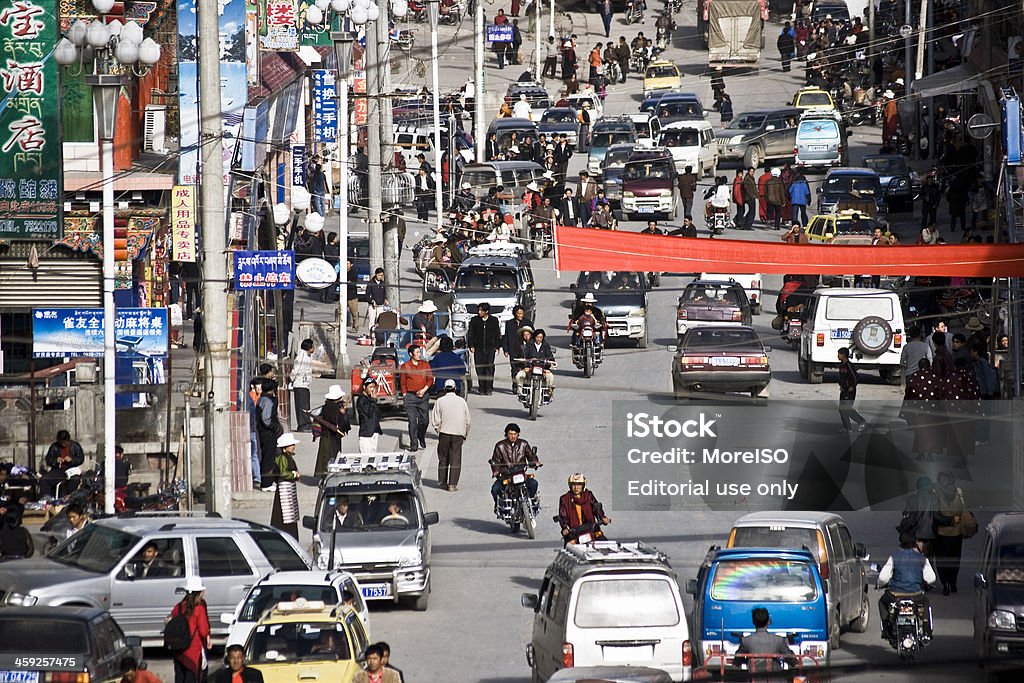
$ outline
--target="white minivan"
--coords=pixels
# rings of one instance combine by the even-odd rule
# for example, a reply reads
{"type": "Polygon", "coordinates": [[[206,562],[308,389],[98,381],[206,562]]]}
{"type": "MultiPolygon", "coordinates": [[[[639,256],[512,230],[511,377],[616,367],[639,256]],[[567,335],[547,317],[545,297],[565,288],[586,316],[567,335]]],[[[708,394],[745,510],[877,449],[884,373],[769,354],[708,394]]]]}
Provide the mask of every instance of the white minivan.
{"type": "Polygon", "coordinates": [[[698,177],[710,176],[714,177],[717,171],[719,156],[717,143],[712,125],[706,120],[682,121],[670,123],[661,129],[657,144],[670,150],[677,170],[681,174],[689,166],[698,177]]]}
{"type": "Polygon", "coordinates": [[[526,650],[534,683],[546,681],[559,670],[574,667],[609,666],[649,667],[666,671],[674,681],[690,681],[692,673],[692,653],[687,620],[676,577],[664,554],[647,544],[597,541],[587,544],[569,545],[558,554],[545,573],[539,592],[523,594],[522,604],[534,612],[532,639],[526,650]]]}

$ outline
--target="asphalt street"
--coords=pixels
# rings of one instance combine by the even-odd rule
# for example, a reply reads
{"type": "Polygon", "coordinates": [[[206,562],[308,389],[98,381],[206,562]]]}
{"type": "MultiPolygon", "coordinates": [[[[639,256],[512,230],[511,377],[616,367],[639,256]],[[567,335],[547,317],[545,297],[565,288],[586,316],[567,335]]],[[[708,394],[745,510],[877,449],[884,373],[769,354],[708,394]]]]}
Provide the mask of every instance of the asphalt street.
{"type": "MultiPolygon", "coordinates": [[[[628,398],[670,405],[670,345],[675,343],[675,302],[687,278],[667,275],[649,299],[650,346],[647,350],[618,346],[609,349],[594,378],[586,379],[571,364],[565,327],[574,273],[555,274],[551,258],[532,263],[539,291],[537,325],[546,328],[560,361],[555,399],[533,423],[511,393],[507,364],[498,368],[495,395],[469,397],[474,419],[458,493],[434,489],[436,462],[433,434],[419,460],[426,476],[428,507],[439,512],[441,523],[433,528],[432,598],[427,613],[371,603],[372,637],[390,642],[393,662],[404,670],[407,682],[442,680],[483,683],[518,683],[530,679],[524,651],[531,635],[532,613],[520,606],[520,594],[535,590],[561,541],[550,515],[570,473],[585,472],[596,496],[609,501],[612,474],[611,429],[614,402],[628,398]],[[538,448],[544,467],[538,472],[543,508],[537,540],[514,535],[492,516],[487,459],[508,422],[520,423],[523,437],[538,448]]],[[[914,667],[904,666],[878,635],[876,612],[866,634],[843,633],[842,649],[834,654],[835,680],[960,682],[980,679],[980,671],[971,659],[972,561],[980,552],[980,536],[966,543],[958,593],[948,597],[932,593],[936,638],[914,667]]],[[[741,502],[732,510],[716,512],[629,512],[611,507],[608,536],[620,540],[643,540],[668,553],[681,583],[692,577],[710,544],[723,544],[734,519],[747,511],[741,502]]],[[[753,321],[764,342],[772,344],[770,403],[800,400],[834,401],[838,394],[835,373],[826,373],[824,384],[812,386],[799,380],[795,354],[770,327],[770,311],[782,277],[765,276],[766,312],[753,321]]],[[[759,70],[725,79],[736,111],[784,105],[803,83],[802,64],[789,73],[780,72],[773,47],[778,25],[767,24],[767,46],[759,70]]],[[[712,101],[708,80],[703,76],[707,59],[696,35],[694,2],[688,0],[676,17],[679,27],[667,56],[685,69],[684,91],[697,93],[708,108],[712,101]]],[[[844,514],[858,542],[866,543],[873,560],[881,563],[895,547],[898,511],[861,511],[844,514]]],[[[441,27],[443,91],[462,85],[472,68],[472,25],[467,19],[459,28],[441,27]]],[[[858,394],[866,416],[875,420],[886,417],[870,404],[876,400],[898,400],[902,389],[865,374],[858,394]]],[[[583,74],[586,55],[595,42],[605,40],[598,16],[571,14],[583,74]]],[[[625,85],[611,86],[605,105],[610,113],[634,112],[641,99],[641,80],[633,74],[625,85]]],[[[488,52],[488,120],[493,116],[505,87],[527,67],[509,66],[501,72],[488,52]]],[[[254,494],[236,503],[235,516],[269,521],[271,494],[254,494]]],[[[876,127],[853,128],[852,159],[877,151],[880,135],[876,127]]],[[[657,1],[652,1],[644,25],[626,26],[621,16],[614,17],[612,36],[632,38],[640,29],[653,38],[657,1]]],[[[404,309],[412,313],[419,284],[406,251],[403,269],[404,309]]],[[[333,318],[330,307],[301,292],[296,298],[307,318],[333,318]]],[[[382,449],[396,443],[405,426],[404,416],[386,420],[382,449]]],[[[150,651],[151,669],[165,680],[172,680],[166,652],[150,651]]],[[[312,514],[316,482],[308,476],[300,490],[302,514],[312,514]]],[[[316,448],[306,437],[296,458],[301,471],[311,472],[316,448]]],[[[775,241],[780,233],[759,229],[752,233],[725,233],[724,238],[775,241]]],[[[908,214],[893,224],[906,243],[916,221],[908,214]]],[[[427,32],[420,24],[414,59],[426,59],[427,32]]],[[[313,388],[314,406],[332,381],[319,379],[313,388]]],[[[576,154],[570,166],[570,178],[584,167],[586,155],[576,154]]],[[[406,244],[416,243],[418,229],[411,222],[406,244]]],[[[532,34],[527,34],[523,52],[532,53],[532,34]]],[[[489,18],[502,5],[484,3],[489,18]]],[[[352,346],[350,352],[356,361],[366,349],[352,346]]],[[[643,226],[630,222],[620,229],[637,231],[643,226]]],[[[355,450],[355,438],[347,438],[344,450],[355,450]]],[[[981,509],[982,524],[993,511],[981,509]]],[[[710,113],[712,123],[718,127],[718,114],[710,113]]],[[[559,83],[546,84],[553,94],[559,83]]]]}

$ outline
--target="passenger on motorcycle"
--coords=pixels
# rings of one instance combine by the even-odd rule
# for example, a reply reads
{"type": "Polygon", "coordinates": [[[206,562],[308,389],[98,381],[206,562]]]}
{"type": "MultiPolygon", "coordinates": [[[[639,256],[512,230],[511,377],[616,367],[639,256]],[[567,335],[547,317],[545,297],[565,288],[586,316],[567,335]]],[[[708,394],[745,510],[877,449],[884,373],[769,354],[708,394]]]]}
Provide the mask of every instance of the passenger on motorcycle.
{"type": "Polygon", "coordinates": [[[603,537],[598,524],[608,525],[611,520],[605,515],[603,506],[596,498],[592,492],[586,488],[586,477],[580,473],[574,473],[568,477],[569,490],[559,498],[558,519],[561,529],[561,534],[566,544],[577,544],[576,530],[585,525],[592,525],[593,530],[589,532],[595,539],[603,537]]]}
{"type": "Polygon", "coordinates": [[[463,182],[460,189],[455,195],[453,203],[453,208],[457,211],[464,214],[472,210],[476,205],[476,199],[473,193],[471,184],[467,182],[463,182]]]}
{"type": "MultiPolygon", "coordinates": [[[[532,339],[523,345],[523,358],[527,360],[536,359],[542,359],[554,363],[554,355],[546,339],[546,332],[539,328],[533,332],[532,339]]],[[[544,374],[545,383],[552,396],[554,387],[553,372],[545,367],[544,374]]],[[[516,374],[515,384],[520,387],[526,379],[526,368],[522,367],[516,374]]]]}
{"type": "Polygon", "coordinates": [[[580,329],[588,325],[592,326],[597,333],[596,342],[598,346],[602,345],[604,336],[607,331],[607,323],[601,311],[595,308],[596,299],[592,293],[587,293],[580,301],[574,313],[570,318],[567,331],[573,331],[571,343],[574,347],[577,343],[580,329]]]}
{"type": "MultiPolygon", "coordinates": [[[[521,430],[517,423],[509,423],[505,428],[505,438],[495,444],[490,461],[492,469],[492,475],[495,479],[491,489],[491,494],[494,501],[496,515],[498,497],[502,489],[502,475],[509,466],[525,463],[531,463],[541,468],[542,464],[527,441],[519,438],[521,430]]],[[[535,478],[529,477],[526,483],[528,492],[533,498],[537,497],[539,484],[535,478]]]]}
{"type": "Polygon", "coordinates": [[[704,194],[705,204],[705,217],[707,221],[714,213],[729,213],[731,197],[731,189],[725,176],[718,176],[715,181],[715,186],[706,190],[704,194]]]}
{"type": "Polygon", "coordinates": [[[882,637],[888,641],[891,637],[893,624],[889,623],[890,606],[898,599],[904,597],[911,597],[917,606],[919,617],[925,632],[925,639],[931,639],[932,627],[928,600],[923,591],[936,581],[936,574],[927,558],[918,550],[915,535],[911,532],[901,532],[899,539],[900,548],[888,558],[878,575],[877,586],[886,589],[879,601],[880,616],[882,625],[882,637]]]}

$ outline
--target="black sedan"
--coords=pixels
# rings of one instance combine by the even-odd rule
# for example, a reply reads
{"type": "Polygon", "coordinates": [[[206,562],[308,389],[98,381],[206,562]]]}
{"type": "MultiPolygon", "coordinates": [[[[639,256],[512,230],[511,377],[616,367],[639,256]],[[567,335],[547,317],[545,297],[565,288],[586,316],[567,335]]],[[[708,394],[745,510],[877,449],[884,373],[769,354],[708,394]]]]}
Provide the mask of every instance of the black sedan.
{"type": "Polygon", "coordinates": [[[23,662],[6,661],[17,669],[17,679],[11,672],[8,680],[19,683],[40,683],[53,680],[75,680],[76,672],[79,680],[98,681],[120,680],[121,674],[120,665],[123,658],[130,657],[142,664],[141,640],[137,637],[126,636],[107,610],[93,607],[60,607],[34,608],[8,607],[0,611],[0,657],[21,657],[23,662]]]}
{"type": "Polygon", "coordinates": [[[720,393],[733,392],[748,393],[755,399],[764,399],[767,395],[766,389],[772,378],[768,353],[771,349],[762,344],[753,328],[746,326],[723,326],[702,326],[689,329],[681,339],[672,362],[672,377],[673,393],[676,399],[687,400],[693,393],[710,392],[720,393]]]}
{"type": "Polygon", "coordinates": [[[890,212],[907,211],[912,211],[915,199],[920,188],[920,180],[916,172],[908,166],[906,158],[898,154],[866,155],[863,160],[864,166],[874,171],[878,174],[885,201],[890,212]]]}
{"type": "Polygon", "coordinates": [[[577,111],[570,107],[553,107],[544,112],[538,125],[539,132],[547,134],[549,140],[565,133],[569,145],[576,146],[578,143],[580,128],[577,111]]]}

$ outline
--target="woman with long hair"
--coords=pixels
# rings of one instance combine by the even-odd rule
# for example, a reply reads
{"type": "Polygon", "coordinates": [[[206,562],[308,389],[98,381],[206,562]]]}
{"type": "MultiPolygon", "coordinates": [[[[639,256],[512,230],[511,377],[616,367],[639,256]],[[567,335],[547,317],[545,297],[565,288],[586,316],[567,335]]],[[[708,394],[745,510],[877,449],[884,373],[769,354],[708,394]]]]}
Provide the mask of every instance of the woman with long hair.
{"type": "Polygon", "coordinates": [[[188,622],[191,640],[187,648],[173,653],[174,675],[174,683],[201,683],[205,681],[208,669],[207,651],[212,647],[207,607],[205,600],[205,587],[199,577],[191,576],[186,579],[184,587],[186,595],[172,610],[170,619],[183,614],[188,622]]]}

